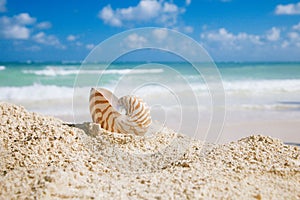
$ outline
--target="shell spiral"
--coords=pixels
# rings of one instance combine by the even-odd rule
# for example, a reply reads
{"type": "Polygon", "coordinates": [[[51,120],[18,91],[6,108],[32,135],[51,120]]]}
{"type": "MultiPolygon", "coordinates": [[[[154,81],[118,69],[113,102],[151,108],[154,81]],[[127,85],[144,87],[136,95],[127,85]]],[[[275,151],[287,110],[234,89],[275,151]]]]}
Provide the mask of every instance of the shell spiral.
{"type": "Polygon", "coordinates": [[[150,114],[150,109],[142,99],[136,96],[127,95],[119,99],[112,93],[108,90],[101,88],[96,89],[92,88],[90,92],[90,111],[93,122],[101,125],[101,127],[109,131],[114,132],[126,134],[144,135],[147,131],[152,122],[150,114]],[[124,113],[121,112],[122,108],[126,112],[124,113]]]}

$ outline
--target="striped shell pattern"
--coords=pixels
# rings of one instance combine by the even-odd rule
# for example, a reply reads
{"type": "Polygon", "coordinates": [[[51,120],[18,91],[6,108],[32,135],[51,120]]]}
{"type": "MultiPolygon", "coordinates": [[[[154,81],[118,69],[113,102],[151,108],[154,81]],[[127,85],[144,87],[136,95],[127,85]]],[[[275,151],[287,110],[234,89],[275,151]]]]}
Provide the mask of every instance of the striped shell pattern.
{"type": "Polygon", "coordinates": [[[92,88],[90,92],[90,111],[93,122],[101,125],[101,127],[109,131],[114,132],[126,134],[144,135],[147,131],[149,127],[152,122],[150,114],[150,109],[142,99],[136,96],[130,95],[124,96],[119,99],[112,93],[108,89],[100,88],[96,89],[92,88]]]}

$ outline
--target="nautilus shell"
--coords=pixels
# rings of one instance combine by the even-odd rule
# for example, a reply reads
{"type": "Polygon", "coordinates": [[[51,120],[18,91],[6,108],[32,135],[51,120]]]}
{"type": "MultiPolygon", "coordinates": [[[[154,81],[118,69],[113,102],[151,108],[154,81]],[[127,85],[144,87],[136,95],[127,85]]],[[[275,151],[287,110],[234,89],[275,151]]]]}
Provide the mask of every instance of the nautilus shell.
{"type": "Polygon", "coordinates": [[[149,127],[152,122],[149,108],[146,104],[142,99],[136,96],[130,95],[124,96],[118,99],[115,95],[108,90],[103,88],[96,89],[92,88],[90,92],[90,111],[93,122],[101,125],[101,127],[109,131],[114,132],[126,134],[144,135],[147,131],[149,127]]]}

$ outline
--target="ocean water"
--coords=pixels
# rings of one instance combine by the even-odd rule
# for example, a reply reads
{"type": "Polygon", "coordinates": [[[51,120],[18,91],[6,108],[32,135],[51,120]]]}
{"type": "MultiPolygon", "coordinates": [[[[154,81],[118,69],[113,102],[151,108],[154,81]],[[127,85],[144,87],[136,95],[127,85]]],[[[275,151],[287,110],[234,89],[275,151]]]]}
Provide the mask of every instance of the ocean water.
{"type": "Polygon", "coordinates": [[[300,119],[300,63],[216,63],[222,79],[223,88],[216,88],[224,91],[224,98],[219,96],[221,104],[216,105],[213,101],[212,88],[209,88],[206,81],[208,77],[204,77],[187,63],[164,63],[160,64],[146,63],[131,63],[121,62],[108,65],[103,63],[97,64],[86,64],[82,66],[80,63],[4,63],[0,64],[0,101],[4,101],[23,105],[29,110],[55,116],[67,121],[74,122],[90,121],[88,106],[88,95],[91,87],[104,87],[113,91],[118,96],[133,94],[140,96],[149,104],[153,118],[177,130],[184,131],[190,131],[195,128],[197,124],[209,124],[213,116],[220,115],[219,123],[223,118],[237,121],[278,119],[300,119]],[[180,126],[185,127],[180,130],[180,126]]]}

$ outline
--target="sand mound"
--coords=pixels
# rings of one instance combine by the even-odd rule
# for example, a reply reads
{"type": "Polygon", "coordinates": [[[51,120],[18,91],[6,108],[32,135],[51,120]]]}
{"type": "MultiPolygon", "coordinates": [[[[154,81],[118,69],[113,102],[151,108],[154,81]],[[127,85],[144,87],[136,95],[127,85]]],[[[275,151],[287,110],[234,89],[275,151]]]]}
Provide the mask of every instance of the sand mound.
{"type": "Polygon", "coordinates": [[[300,151],[297,147],[285,145],[279,140],[263,136],[251,136],[232,143],[221,145],[209,145],[204,143],[173,132],[167,128],[163,128],[153,136],[140,137],[136,136],[115,134],[103,130],[95,124],[89,123],[78,125],[78,128],[66,126],[58,119],[27,112],[24,108],[0,102],[0,199],[19,198],[69,198],[100,199],[104,198],[125,199],[131,198],[160,199],[229,198],[238,198],[275,199],[300,199],[300,151]]]}

